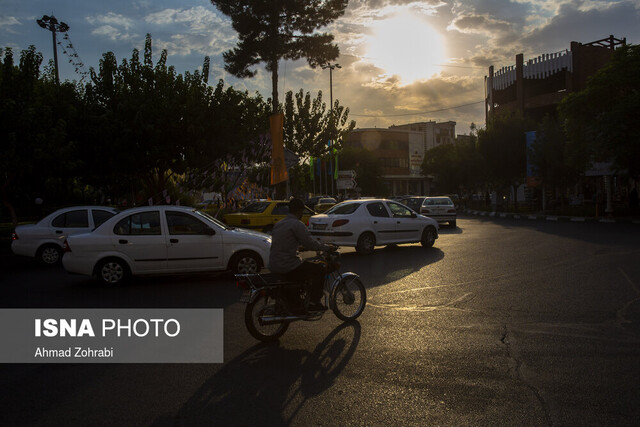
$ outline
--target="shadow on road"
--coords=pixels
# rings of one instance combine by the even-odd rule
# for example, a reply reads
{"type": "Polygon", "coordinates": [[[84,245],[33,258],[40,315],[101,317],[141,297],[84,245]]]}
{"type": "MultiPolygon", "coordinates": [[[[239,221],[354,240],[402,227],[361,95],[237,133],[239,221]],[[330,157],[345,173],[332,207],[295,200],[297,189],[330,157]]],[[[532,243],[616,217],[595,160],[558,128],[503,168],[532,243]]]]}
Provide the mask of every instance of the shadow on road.
{"type": "Polygon", "coordinates": [[[426,249],[418,245],[404,246],[398,246],[394,245],[376,249],[372,255],[360,255],[354,252],[342,254],[341,259],[343,266],[340,271],[351,271],[358,274],[367,288],[382,285],[399,280],[428,266],[444,259],[444,252],[437,247],[426,249]]]}
{"type": "Polygon", "coordinates": [[[331,387],[336,379],[348,364],[358,345],[361,333],[361,327],[358,321],[342,324],[333,330],[311,353],[305,350],[292,350],[284,348],[279,343],[265,344],[257,344],[227,363],[200,388],[179,411],[176,415],[159,418],[152,424],[156,426],[181,425],[289,425],[309,399],[320,394],[331,387]]]}

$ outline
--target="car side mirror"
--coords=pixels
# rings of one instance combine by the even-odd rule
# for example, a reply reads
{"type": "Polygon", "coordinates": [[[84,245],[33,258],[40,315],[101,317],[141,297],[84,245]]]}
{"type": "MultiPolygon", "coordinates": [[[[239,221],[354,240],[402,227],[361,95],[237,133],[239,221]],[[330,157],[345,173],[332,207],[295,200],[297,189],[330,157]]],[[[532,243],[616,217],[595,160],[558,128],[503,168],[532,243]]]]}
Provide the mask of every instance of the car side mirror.
{"type": "Polygon", "coordinates": [[[415,213],[411,213],[410,217],[413,218],[417,218],[417,214],[415,213]]]}

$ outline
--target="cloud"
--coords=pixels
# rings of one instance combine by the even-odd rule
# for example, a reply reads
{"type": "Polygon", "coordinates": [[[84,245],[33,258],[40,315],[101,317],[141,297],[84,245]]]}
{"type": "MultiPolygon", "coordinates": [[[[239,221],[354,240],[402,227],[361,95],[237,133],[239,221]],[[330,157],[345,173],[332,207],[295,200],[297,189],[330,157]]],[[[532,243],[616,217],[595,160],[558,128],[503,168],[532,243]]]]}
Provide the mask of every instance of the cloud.
{"type": "Polygon", "coordinates": [[[107,14],[102,15],[90,16],[86,18],[87,22],[93,25],[107,26],[124,28],[126,30],[133,27],[135,23],[132,19],[120,14],[117,14],[112,12],[108,12],[107,14]]]}
{"type": "Polygon", "coordinates": [[[448,29],[451,30],[456,30],[465,33],[471,33],[482,34],[493,37],[507,33],[513,33],[514,27],[512,23],[494,18],[486,14],[479,15],[477,14],[465,14],[457,17],[451,24],[448,29]]]}
{"type": "Polygon", "coordinates": [[[11,31],[11,26],[18,25],[22,25],[19,20],[12,16],[0,16],[0,28],[4,31],[11,31]]]}
{"type": "Polygon", "coordinates": [[[110,25],[103,25],[92,30],[91,34],[108,38],[114,41],[129,41],[134,40],[140,37],[136,34],[132,34],[125,32],[123,32],[116,28],[110,25]]]}

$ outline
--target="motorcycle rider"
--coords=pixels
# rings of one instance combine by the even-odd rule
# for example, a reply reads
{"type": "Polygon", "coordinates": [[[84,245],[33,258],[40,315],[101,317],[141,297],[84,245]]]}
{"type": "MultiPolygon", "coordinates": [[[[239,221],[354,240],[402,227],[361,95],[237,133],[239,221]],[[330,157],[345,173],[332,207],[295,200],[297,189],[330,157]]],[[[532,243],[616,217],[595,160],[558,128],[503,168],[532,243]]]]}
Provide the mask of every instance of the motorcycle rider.
{"type": "MultiPolygon", "coordinates": [[[[289,214],[275,225],[272,231],[272,241],[268,267],[271,272],[285,276],[288,280],[300,282],[308,280],[312,282],[310,297],[309,311],[323,311],[327,309],[322,303],[323,289],[325,270],[322,264],[301,259],[297,253],[299,245],[308,250],[325,251],[331,250],[334,246],[323,244],[313,239],[305,224],[301,222],[304,209],[304,202],[297,198],[292,198],[289,203],[289,214]]],[[[291,297],[299,299],[296,295],[291,297]]]]}

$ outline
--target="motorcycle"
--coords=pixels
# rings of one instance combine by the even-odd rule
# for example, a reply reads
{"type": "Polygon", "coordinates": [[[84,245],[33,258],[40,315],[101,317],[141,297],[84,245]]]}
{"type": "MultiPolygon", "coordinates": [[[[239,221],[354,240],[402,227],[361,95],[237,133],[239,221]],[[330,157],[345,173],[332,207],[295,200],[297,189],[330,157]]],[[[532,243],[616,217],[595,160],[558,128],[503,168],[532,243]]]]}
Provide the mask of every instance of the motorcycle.
{"type": "MultiPolygon", "coordinates": [[[[292,321],[312,321],[321,319],[325,311],[309,311],[311,283],[290,281],[280,275],[272,273],[262,274],[236,274],[236,285],[244,291],[240,301],[247,304],[245,311],[245,324],[250,334],[255,338],[264,342],[278,340],[286,331],[292,321]]],[[[326,252],[317,252],[316,257],[309,259],[325,266],[324,294],[325,306],[329,307],[338,318],[346,322],[353,320],[361,315],[366,305],[366,290],[358,275],[352,272],[340,273],[340,255],[336,247],[326,252]]]]}

